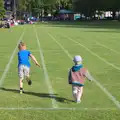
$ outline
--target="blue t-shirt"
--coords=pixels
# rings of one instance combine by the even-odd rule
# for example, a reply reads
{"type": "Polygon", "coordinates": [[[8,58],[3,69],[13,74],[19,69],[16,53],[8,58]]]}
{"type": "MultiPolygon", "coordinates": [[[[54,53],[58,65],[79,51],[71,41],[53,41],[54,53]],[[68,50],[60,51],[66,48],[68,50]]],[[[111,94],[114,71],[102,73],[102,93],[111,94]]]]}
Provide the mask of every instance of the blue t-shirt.
{"type": "Polygon", "coordinates": [[[18,67],[21,65],[27,65],[25,66],[30,67],[29,57],[31,53],[30,51],[26,50],[22,50],[18,52],[18,67]]]}

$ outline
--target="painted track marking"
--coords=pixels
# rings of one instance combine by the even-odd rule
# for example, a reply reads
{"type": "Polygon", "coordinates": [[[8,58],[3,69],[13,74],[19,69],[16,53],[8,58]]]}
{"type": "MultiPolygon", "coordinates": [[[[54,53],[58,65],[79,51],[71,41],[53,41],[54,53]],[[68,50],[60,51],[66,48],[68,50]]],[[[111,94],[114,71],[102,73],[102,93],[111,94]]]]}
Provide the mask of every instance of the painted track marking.
{"type": "Polygon", "coordinates": [[[53,108],[57,108],[58,106],[55,99],[56,97],[54,94],[53,90],[49,77],[45,63],[44,56],[44,54],[43,54],[40,42],[37,32],[35,28],[35,25],[34,28],[35,32],[38,45],[41,59],[44,72],[45,80],[48,87],[49,93],[51,97],[52,99],[53,97],[52,102],[52,104],[53,108]]]}
{"type": "Polygon", "coordinates": [[[10,58],[8,63],[5,68],[1,78],[0,81],[0,86],[1,88],[4,82],[4,80],[8,71],[9,71],[10,66],[15,55],[16,51],[18,47],[18,45],[23,37],[24,35],[24,30],[25,30],[24,28],[22,33],[23,34],[21,34],[16,46],[10,58]]]}
{"type": "MultiPolygon", "coordinates": [[[[113,101],[113,102],[116,106],[116,107],[120,109],[120,105],[119,100],[118,102],[114,96],[112,96],[112,95],[106,88],[101,85],[98,81],[93,78],[93,80],[100,89],[108,96],[111,101],[113,101]]],[[[60,49],[64,49],[63,50],[72,61],[72,57],[68,51],[58,42],[54,36],[49,33],[47,34],[62,48],[60,49]]],[[[93,55],[97,56],[99,55],[97,55],[93,52],[87,48],[83,45],[76,41],[75,41],[72,39],[68,37],[65,37],[68,39],[81,46],[84,48],[93,55]]],[[[100,58],[100,61],[101,59],[100,55],[98,58],[100,58]]]]}

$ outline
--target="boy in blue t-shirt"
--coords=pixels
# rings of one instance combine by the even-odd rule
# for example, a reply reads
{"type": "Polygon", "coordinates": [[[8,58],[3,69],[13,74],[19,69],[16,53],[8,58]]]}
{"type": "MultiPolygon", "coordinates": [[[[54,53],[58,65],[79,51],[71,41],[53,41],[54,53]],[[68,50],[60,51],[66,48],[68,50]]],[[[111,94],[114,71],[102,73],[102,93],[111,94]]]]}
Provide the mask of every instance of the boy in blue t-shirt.
{"type": "Polygon", "coordinates": [[[28,85],[31,85],[32,83],[32,81],[31,81],[29,76],[31,75],[29,75],[30,71],[30,66],[29,57],[33,60],[36,65],[40,67],[40,66],[36,59],[31,53],[30,51],[26,50],[26,46],[25,43],[21,42],[20,42],[18,46],[19,50],[18,55],[18,71],[20,82],[20,93],[21,95],[24,91],[23,90],[23,81],[24,77],[25,77],[28,83],[28,85]]]}

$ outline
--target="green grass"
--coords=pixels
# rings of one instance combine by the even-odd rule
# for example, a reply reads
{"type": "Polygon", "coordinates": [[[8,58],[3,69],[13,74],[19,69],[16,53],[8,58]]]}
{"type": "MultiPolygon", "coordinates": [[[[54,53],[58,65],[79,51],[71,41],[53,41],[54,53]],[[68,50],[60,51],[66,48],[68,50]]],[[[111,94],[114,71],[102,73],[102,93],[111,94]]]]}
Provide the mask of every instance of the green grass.
{"type": "Polygon", "coordinates": [[[84,89],[84,93],[81,104],[77,104],[73,102],[71,86],[67,82],[68,69],[73,65],[71,58],[75,55],[81,55],[83,58],[83,62],[84,66],[88,68],[94,78],[115,97],[117,101],[120,101],[120,92],[119,88],[120,82],[119,83],[120,73],[120,36],[120,23],[116,22],[86,22],[68,23],[64,22],[60,23],[50,23],[52,22],[43,24],[18,26],[13,28],[11,33],[6,29],[0,29],[0,78],[1,78],[19,39],[24,29],[24,35],[22,39],[27,45],[27,47],[38,60],[42,66],[40,69],[34,65],[35,64],[31,61],[32,66],[31,69],[31,78],[33,81],[33,85],[29,87],[25,81],[24,84],[24,88],[26,93],[22,95],[19,94],[18,89],[19,82],[17,72],[17,51],[16,51],[9,69],[1,86],[2,88],[0,91],[0,120],[52,120],[76,120],[80,119],[85,120],[120,120],[120,110],[108,96],[98,87],[94,81],[90,82],[86,81],[84,89]],[[54,98],[51,98],[49,94],[49,88],[46,83],[42,61],[39,50],[40,50],[37,41],[35,30],[36,30],[43,54],[44,58],[44,61],[52,88],[55,95],[55,105],[56,103],[59,109],[53,109],[52,101],[54,98]]]}

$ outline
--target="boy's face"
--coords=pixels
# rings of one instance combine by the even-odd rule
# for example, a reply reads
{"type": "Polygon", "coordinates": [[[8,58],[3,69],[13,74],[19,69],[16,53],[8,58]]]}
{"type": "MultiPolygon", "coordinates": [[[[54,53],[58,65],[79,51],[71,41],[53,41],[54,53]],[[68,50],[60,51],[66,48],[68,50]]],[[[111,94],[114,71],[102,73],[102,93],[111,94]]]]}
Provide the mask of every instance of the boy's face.
{"type": "Polygon", "coordinates": [[[83,63],[79,61],[77,62],[74,61],[75,65],[78,65],[83,63]]]}

